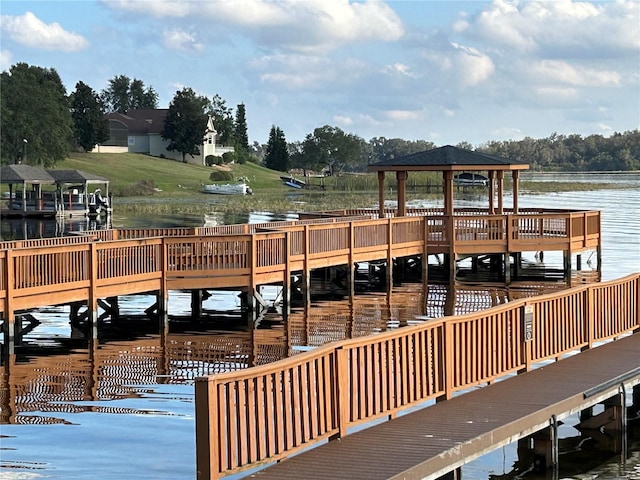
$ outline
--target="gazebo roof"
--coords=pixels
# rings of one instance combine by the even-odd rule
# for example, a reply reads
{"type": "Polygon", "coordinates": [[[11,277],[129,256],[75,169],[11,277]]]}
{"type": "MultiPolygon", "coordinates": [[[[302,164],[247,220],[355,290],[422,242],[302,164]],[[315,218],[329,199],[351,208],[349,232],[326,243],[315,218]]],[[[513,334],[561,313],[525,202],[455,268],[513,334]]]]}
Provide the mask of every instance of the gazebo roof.
{"type": "Polygon", "coordinates": [[[451,171],[518,170],[528,169],[529,165],[523,162],[516,161],[497,156],[448,145],[433,149],[375,163],[368,166],[369,171],[451,171]]]}
{"type": "Polygon", "coordinates": [[[109,183],[108,179],[78,170],[47,170],[48,173],[54,178],[56,182],[63,183],[76,183],[81,184],[104,183],[109,183]]]}
{"type": "Polygon", "coordinates": [[[44,170],[36,167],[24,164],[3,165],[0,170],[0,183],[9,184],[51,184],[55,183],[54,177],[44,170]]]}

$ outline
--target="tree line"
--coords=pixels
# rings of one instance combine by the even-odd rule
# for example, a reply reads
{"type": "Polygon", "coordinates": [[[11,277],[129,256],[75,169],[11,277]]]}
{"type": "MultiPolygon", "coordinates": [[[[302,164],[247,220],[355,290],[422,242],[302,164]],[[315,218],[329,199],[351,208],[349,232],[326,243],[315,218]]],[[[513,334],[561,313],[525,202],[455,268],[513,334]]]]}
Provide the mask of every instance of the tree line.
{"type": "MultiPolygon", "coordinates": [[[[158,95],[153,87],[144,85],[144,81],[124,75],[114,76],[108,83],[108,87],[99,93],[83,82],[78,81],[73,92],[68,94],[56,70],[18,63],[0,74],[0,139],[1,145],[0,158],[1,164],[20,163],[50,167],[67,157],[71,151],[79,149],[90,152],[96,145],[107,141],[109,137],[108,113],[120,113],[126,115],[131,109],[158,109],[158,95]]],[[[169,107],[169,111],[161,134],[169,143],[168,150],[180,152],[184,155],[199,155],[209,115],[213,117],[219,142],[236,147],[235,159],[242,160],[249,156],[250,148],[248,143],[245,104],[238,105],[234,119],[233,111],[222,97],[216,95],[211,99],[197,95],[191,88],[184,88],[176,93],[169,107]]]]}
{"type": "MultiPolygon", "coordinates": [[[[26,163],[48,167],[65,158],[75,147],[89,151],[109,138],[109,129],[105,114],[112,112],[125,114],[132,109],[158,109],[158,95],[154,88],[135,78],[119,75],[109,80],[108,87],[99,93],[80,80],[68,96],[56,70],[18,63],[0,75],[1,112],[0,117],[1,163],[26,163]]],[[[301,141],[287,142],[284,131],[272,124],[266,145],[255,141],[249,145],[245,104],[239,104],[234,112],[219,95],[209,98],[196,94],[191,88],[185,87],[173,96],[161,135],[170,142],[167,149],[187,155],[198,155],[209,115],[213,118],[220,143],[236,147],[233,161],[252,161],[282,172],[295,168],[335,175],[345,172],[364,172],[370,164],[438,147],[433,142],[421,140],[412,141],[396,138],[375,137],[367,141],[356,135],[328,125],[316,128],[301,141]]],[[[601,135],[563,135],[555,133],[546,138],[538,139],[527,137],[521,140],[492,141],[476,146],[463,141],[456,146],[528,163],[532,170],[553,171],[619,171],[640,170],[640,131],[636,129],[605,137],[601,135]]]]}

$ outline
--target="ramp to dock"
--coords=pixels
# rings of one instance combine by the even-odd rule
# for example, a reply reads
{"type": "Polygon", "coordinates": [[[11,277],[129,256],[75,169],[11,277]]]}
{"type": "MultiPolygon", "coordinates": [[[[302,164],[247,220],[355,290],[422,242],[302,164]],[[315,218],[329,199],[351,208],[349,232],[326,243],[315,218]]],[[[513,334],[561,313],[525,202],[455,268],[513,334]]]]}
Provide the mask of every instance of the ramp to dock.
{"type": "Polygon", "coordinates": [[[548,426],[551,418],[561,419],[594,405],[615,394],[622,384],[629,387],[640,383],[640,334],[634,334],[608,343],[562,360],[472,391],[311,449],[245,477],[263,480],[325,480],[428,479],[437,478],[454,469],[497,448],[527,436],[548,426]]]}

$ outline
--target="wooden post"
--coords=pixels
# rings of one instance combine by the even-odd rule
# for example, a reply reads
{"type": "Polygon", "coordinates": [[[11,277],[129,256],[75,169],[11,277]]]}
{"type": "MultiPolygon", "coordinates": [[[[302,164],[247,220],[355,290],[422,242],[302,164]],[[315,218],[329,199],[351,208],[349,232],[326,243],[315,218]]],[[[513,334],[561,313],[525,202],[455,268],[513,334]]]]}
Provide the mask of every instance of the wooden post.
{"type": "Polygon", "coordinates": [[[505,284],[509,285],[511,282],[511,256],[509,252],[506,252],[503,257],[504,271],[504,276],[505,284]]]}
{"type": "Polygon", "coordinates": [[[387,241],[388,243],[387,248],[386,270],[387,292],[391,289],[393,285],[393,217],[390,217],[387,221],[387,241]]]}
{"type": "Polygon", "coordinates": [[[343,348],[339,346],[336,350],[336,365],[334,379],[336,388],[338,405],[337,406],[338,416],[337,420],[338,428],[337,438],[346,437],[347,431],[349,424],[349,402],[350,398],[348,376],[349,369],[348,362],[348,352],[343,348]]]}
{"type": "Polygon", "coordinates": [[[286,231],[285,234],[285,250],[284,254],[285,262],[285,269],[283,281],[282,304],[282,313],[284,322],[286,323],[290,312],[291,294],[291,270],[290,257],[291,245],[290,247],[291,237],[290,232],[286,231]]]}
{"type": "Polygon", "coordinates": [[[203,292],[199,288],[195,290],[191,290],[191,318],[195,320],[201,318],[203,309],[202,307],[203,297],[203,292]]]}
{"type": "Polygon", "coordinates": [[[429,238],[428,223],[427,216],[423,216],[423,231],[424,241],[422,257],[422,282],[425,287],[428,283],[428,242],[429,238]]]}
{"type": "Polygon", "coordinates": [[[355,239],[354,226],[353,221],[349,222],[348,240],[349,244],[349,248],[348,261],[349,263],[347,271],[347,287],[351,304],[353,304],[354,300],[355,290],[355,263],[354,259],[355,239]]]}
{"type": "Polygon", "coordinates": [[[196,454],[197,480],[207,480],[219,478],[219,462],[217,444],[219,437],[219,428],[217,420],[217,415],[219,407],[217,400],[217,386],[214,377],[201,377],[195,379],[195,406],[196,454]]]}
{"type": "Polygon", "coordinates": [[[513,205],[513,215],[517,215],[519,211],[518,194],[519,196],[519,171],[515,169],[512,173],[512,183],[513,205]]]}
{"type": "Polygon", "coordinates": [[[379,217],[380,219],[385,218],[385,200],[384,187],[385,171],[378,171],[378,185],[379,217]]]}
{"type": "Polygon", "coordinates": [[[504,191],[504,171],[500,170],[496,172],[497,174],[497,178],[498,202],[497,208],[498,210],[496,214],[503,215],[504,211],[504,205],[503,201],[504,191]]]}
{"type": "Polygon", "coordinates": [[[6,354],[11,355],[15,355],[15,314],[13,308],[13,299],[15,287],[15,268],[13,250],[7,250],[5,259],[6,263],[5,272],[4,283],[6,287],[6,293],[3,317],[3,327],[4,343],[6,350],[6,354]]]}
{"type": "Polygon", "coordinates": [[[572,255],[571,250],[565,250],[563,253],[563,271],[565,280],[568,285],[571,286],[572,270],[572,255]]]}
{"type": "Polygon", "coordinates": [[[557,467],[558,463],[558,425],[555,415],[550,418],[550,426],[534,435],[534,471],[538,473],[544,473],[550,467],[557,467]]]}
{"type": "Polygon", "coordinates": [[[406,171],[396,171],[397,187],[397,204],[398,204],[397,208],[398,216],[406,216],[406,182],[408,175],[406,171]]]}
{"type": "Polygon", "coordinates": [[[489,215],[495,214],[494,204],[495,190],[495,178],[496,172],[492,170],[488,171],[489,181],[489,186],[488,211],[489,215]]]}
{"type": "Polygon", "coordinates": [[[310,253],[309,225],[305,225],[303,237],[304,237],[304,268],[302,277],[302,281],[303,299],[305,307],[309,306],[311,304],[310,279],[311,273],[309,257],[310,253]]]}
{"type": "Polygon", "coordinates": [[[87,317],[89,332],[89,338],[93,339],[97,339],[98,319],[98,303],[97,292],[98,270],[99,266],[98,264],[97,243],[91,243],[89,246],[89,251],[87,255],[89,260],[89,277],[90,275],[89,297],[87,303],[87,317]]]}

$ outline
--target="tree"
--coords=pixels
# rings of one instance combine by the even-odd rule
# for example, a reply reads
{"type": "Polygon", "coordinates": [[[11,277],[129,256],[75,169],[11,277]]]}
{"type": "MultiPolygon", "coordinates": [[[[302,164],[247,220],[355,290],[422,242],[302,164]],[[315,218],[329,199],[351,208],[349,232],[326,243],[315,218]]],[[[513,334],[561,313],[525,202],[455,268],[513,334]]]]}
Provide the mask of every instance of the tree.
{"type": "Polygon", "coordinates": [[[285,172],[289,170],[289,155],[284,132],[278,127],[274,126],[271,127],[268,143],[266,149],[265,162],[265,166],[270,169],[285,172]]]}
{"type": "Polygon", "coordinates": [[[247,129],[246,115],[245,106],[243,102],[237,106],[234,127],[234,135],[236,143],[236,149],[240,149],[246,152],[250,151],[249,150],[249,143],[247,129]]]}
{"type": "Polygon", "coordinates": [[[366,165],[366,144],[362,138],[352,134],[346,134],[339,128],[326,126],[315,129],[313,133],[306,136],[302,146],[302,155],[296,157],[297,161],[302,161],[301,168],[318,169],[327,168],[330,176],[336,174],[347,167],[352,170],[359,169],[366,165]]]}
{"type": "Polygon", "coordinates": [[[109,82],[109,87],[101,92],[101,96],[102,100],[108,111],[125,114],[131,109],[156,109],[158,104],[158,95],[152,87],[147,87],[145,90],[144,82],[138,79],[131,80],[127,75],[119,75],[112,78],[109,82]]]}
{"type": "Polygon", "coordinates": [[[33,66],[23,63],[18,63],[0,75],[0,131],[1,157],[3,163],[25,163],[49,167],[68,156],[73,136],[72,120],[66,91],[56,70],[33,66]]]}
{"type": "Polygon", "coordinates": [[[163,139],[170,141],[166,150],[182,152],[182,160],[185,161],[186,153],[194,156],[199,155],[208,120],[205,109],[209,101],[204,97],[199,96],[190,88],[186,87],[176,93],[170,105],[161,135],[163,139]]]}
{"type": "Polygon", "coordinates": [[[218,133],[218,140],[222,145],[229,144],[234,135],[234,122],[232,114],[232,109],[226,106],[225,100],[217,94],[207,104],[207,114],[209,114],[213,117],[215,127],[218,133]]]}
{"type": "Polygon", "coordinates": [[[76,90],[70,95],[71,111],[71,115],[73,120],[74,134],[75,141],[87,152],[92,151],[95,145],[103,142],[109,139],[109,130],[108,121],[105,116],[105,110],[98,94],[92,89],[81,81],[76,84],[76,90]]]}
{"type": "Polygon", "coordinates": [[[150,86],[145,88],[144,83],[140,80],[134,78],[129,87],[129,95],[130,109],[156,109],[158,104],[158,93],[150,86]]]}

